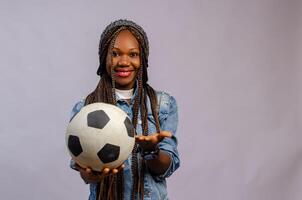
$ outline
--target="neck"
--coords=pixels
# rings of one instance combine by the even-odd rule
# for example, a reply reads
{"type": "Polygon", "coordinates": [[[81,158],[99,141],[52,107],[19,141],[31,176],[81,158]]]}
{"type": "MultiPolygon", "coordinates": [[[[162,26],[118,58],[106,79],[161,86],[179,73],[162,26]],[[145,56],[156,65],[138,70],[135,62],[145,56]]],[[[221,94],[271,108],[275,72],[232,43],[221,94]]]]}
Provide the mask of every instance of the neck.
{"type": "Polygon", "coordinates": [[[126,90],[118,89],[116,87],[115,92],[118,98],[123,99],[131,99],[131,98],[133,95],[134,88],[130,89],[124,89],[126,90]]]}

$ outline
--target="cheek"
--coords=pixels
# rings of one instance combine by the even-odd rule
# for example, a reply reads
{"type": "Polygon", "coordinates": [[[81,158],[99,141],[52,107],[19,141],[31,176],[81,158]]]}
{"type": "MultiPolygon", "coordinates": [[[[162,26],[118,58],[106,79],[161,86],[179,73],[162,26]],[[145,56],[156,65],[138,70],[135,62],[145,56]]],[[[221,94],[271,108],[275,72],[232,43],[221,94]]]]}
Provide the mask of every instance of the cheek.
{"type": "Polygon", "coordinates": [[[135,82],[136,78],[137,80],[138,70],[135,70],[135,71],[132,78],[132,82],[135,82]]]}
{"type": "Polygon", "coordinates": [[[111,68],[110,65],[111,67],[110,63],[106,62],[106,71],[108,75],[111,75],[111,68]]]}
{"type": "Polygon", "coordinates": [[[114,67],[115,59],[111,59],[110,55],[109,57],[108,55],[106,58],[106,70],[109,76],[110,74],[111,76],[111,69],[113,65],[114,67]]]}
{"type": "Polygon", "coordinates": [[[133,65],[136,69],[140,68],[141,63],[140,60],[141,59],[135,59],[135,61],[134,59],[132,63],[133,65]]]}
{"type": "Polygon", "coordinates": [[[111,75],[110,74],[110,68],[111,64],[110,57],[107,53],[106,60],[106,70],[107,74],[111,75]]]}

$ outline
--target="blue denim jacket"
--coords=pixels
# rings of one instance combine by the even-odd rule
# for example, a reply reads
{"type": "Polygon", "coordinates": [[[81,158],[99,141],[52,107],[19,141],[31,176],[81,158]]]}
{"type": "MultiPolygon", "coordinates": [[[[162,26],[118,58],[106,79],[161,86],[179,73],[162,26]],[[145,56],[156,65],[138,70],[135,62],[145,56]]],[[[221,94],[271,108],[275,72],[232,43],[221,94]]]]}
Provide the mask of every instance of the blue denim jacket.
{"type": "MultiPolygon", "coordinates": [[[[178,117],[177,106],[175,98],[164,92],[157,92],[157,97],[159,104],[158,110],[159,116],[160,126],[161,130],[170,131],[174,135],[170,138],[166,138],[159,144],[159,148],[163,151],[167,152],[171,156],[172,160],[171,164],[165,173],[160,175],[155,175],[149,172],[147,168],[145,172],[144,187],[144,200],[168,200],[166,182],[165,178],[169,177],[179,166],[180,162],[177,148],[177,144],[176,131],[178,123],[178,117]]],[[[131,162],[131,156],[125,161],[124,176],[124,200],[130,200],[132,183],[131,162]]],[[[125,101],[121,99],[117,99],[117,106],[126,112],[132,120],[132,108],[134,101],[134,97],[137,91],[136,90],[131,100],[130,105],[125,101]]],[[[148,120],[149,134],[156,133],[155,121],[152,114],[150,102],[148,99],[148,120]]],[[[71,114],[71,118],[79,112],[84,105],[84,100],[81,100],[76,104],[72,110],[71,114]]],[[[89,200],[96,200],[96,196],[97,184],[90,184],[90,191],[89,200]]],[[[136,128],[137,134],[141,134],[142,130],[140,116],[139,112],[138,123],[136,128]]]]}

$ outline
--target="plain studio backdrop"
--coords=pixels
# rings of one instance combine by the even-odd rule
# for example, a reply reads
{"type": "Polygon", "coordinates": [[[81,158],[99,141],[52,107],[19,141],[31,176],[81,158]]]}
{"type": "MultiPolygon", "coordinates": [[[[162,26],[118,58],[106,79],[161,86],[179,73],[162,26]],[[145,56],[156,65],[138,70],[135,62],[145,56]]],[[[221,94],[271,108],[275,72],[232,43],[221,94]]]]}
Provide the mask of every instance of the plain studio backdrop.
{"type": "Polygon", "coordinates": [[[98,45],[100,34],[111,21],[121,18],[132,19],[146,29],[150,42],[150,65],[149,70],[150,84],[159,90],[164,90],[175,96],[178,102],[180,121],[178,132],[181,167],[168,180],[168,191],[171,200],[197,199],[216,200],[300,200],[302,196],[302,139],[301,134],[302,66],[302,2],[298,0],[252,0],[140,1],[99,1],[63,0],[59,1],[45,0],[28,1],[0,0],[0,77],[1,110],[0,121],[0,199],[52,200],[57,199],[87,199],[88,189],[77,173],[69,168],[69,157],[65,145],[65,132],[69,117],[70,110],[77,101],[84,97],[96,87],[99,78],[95,74],[98,64],[98,45]]]}

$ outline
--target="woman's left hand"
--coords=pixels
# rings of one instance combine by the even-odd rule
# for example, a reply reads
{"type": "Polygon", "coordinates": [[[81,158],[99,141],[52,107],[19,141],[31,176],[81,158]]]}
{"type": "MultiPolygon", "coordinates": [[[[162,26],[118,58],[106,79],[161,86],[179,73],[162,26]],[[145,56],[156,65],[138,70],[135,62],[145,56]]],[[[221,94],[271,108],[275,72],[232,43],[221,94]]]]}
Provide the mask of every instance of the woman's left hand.
{"type": "Polygon", "coordinates": [[[154,133],[150,135],[145,136],[141,135],[139,135],[135,136],[135,140],[139,145],[141,149],[145,151],[154,150],[160,141],[161,142],[164,138],[168,137],[172,137],[172,133],[167,131],[162,131],[159,133],[154,133]]]}

